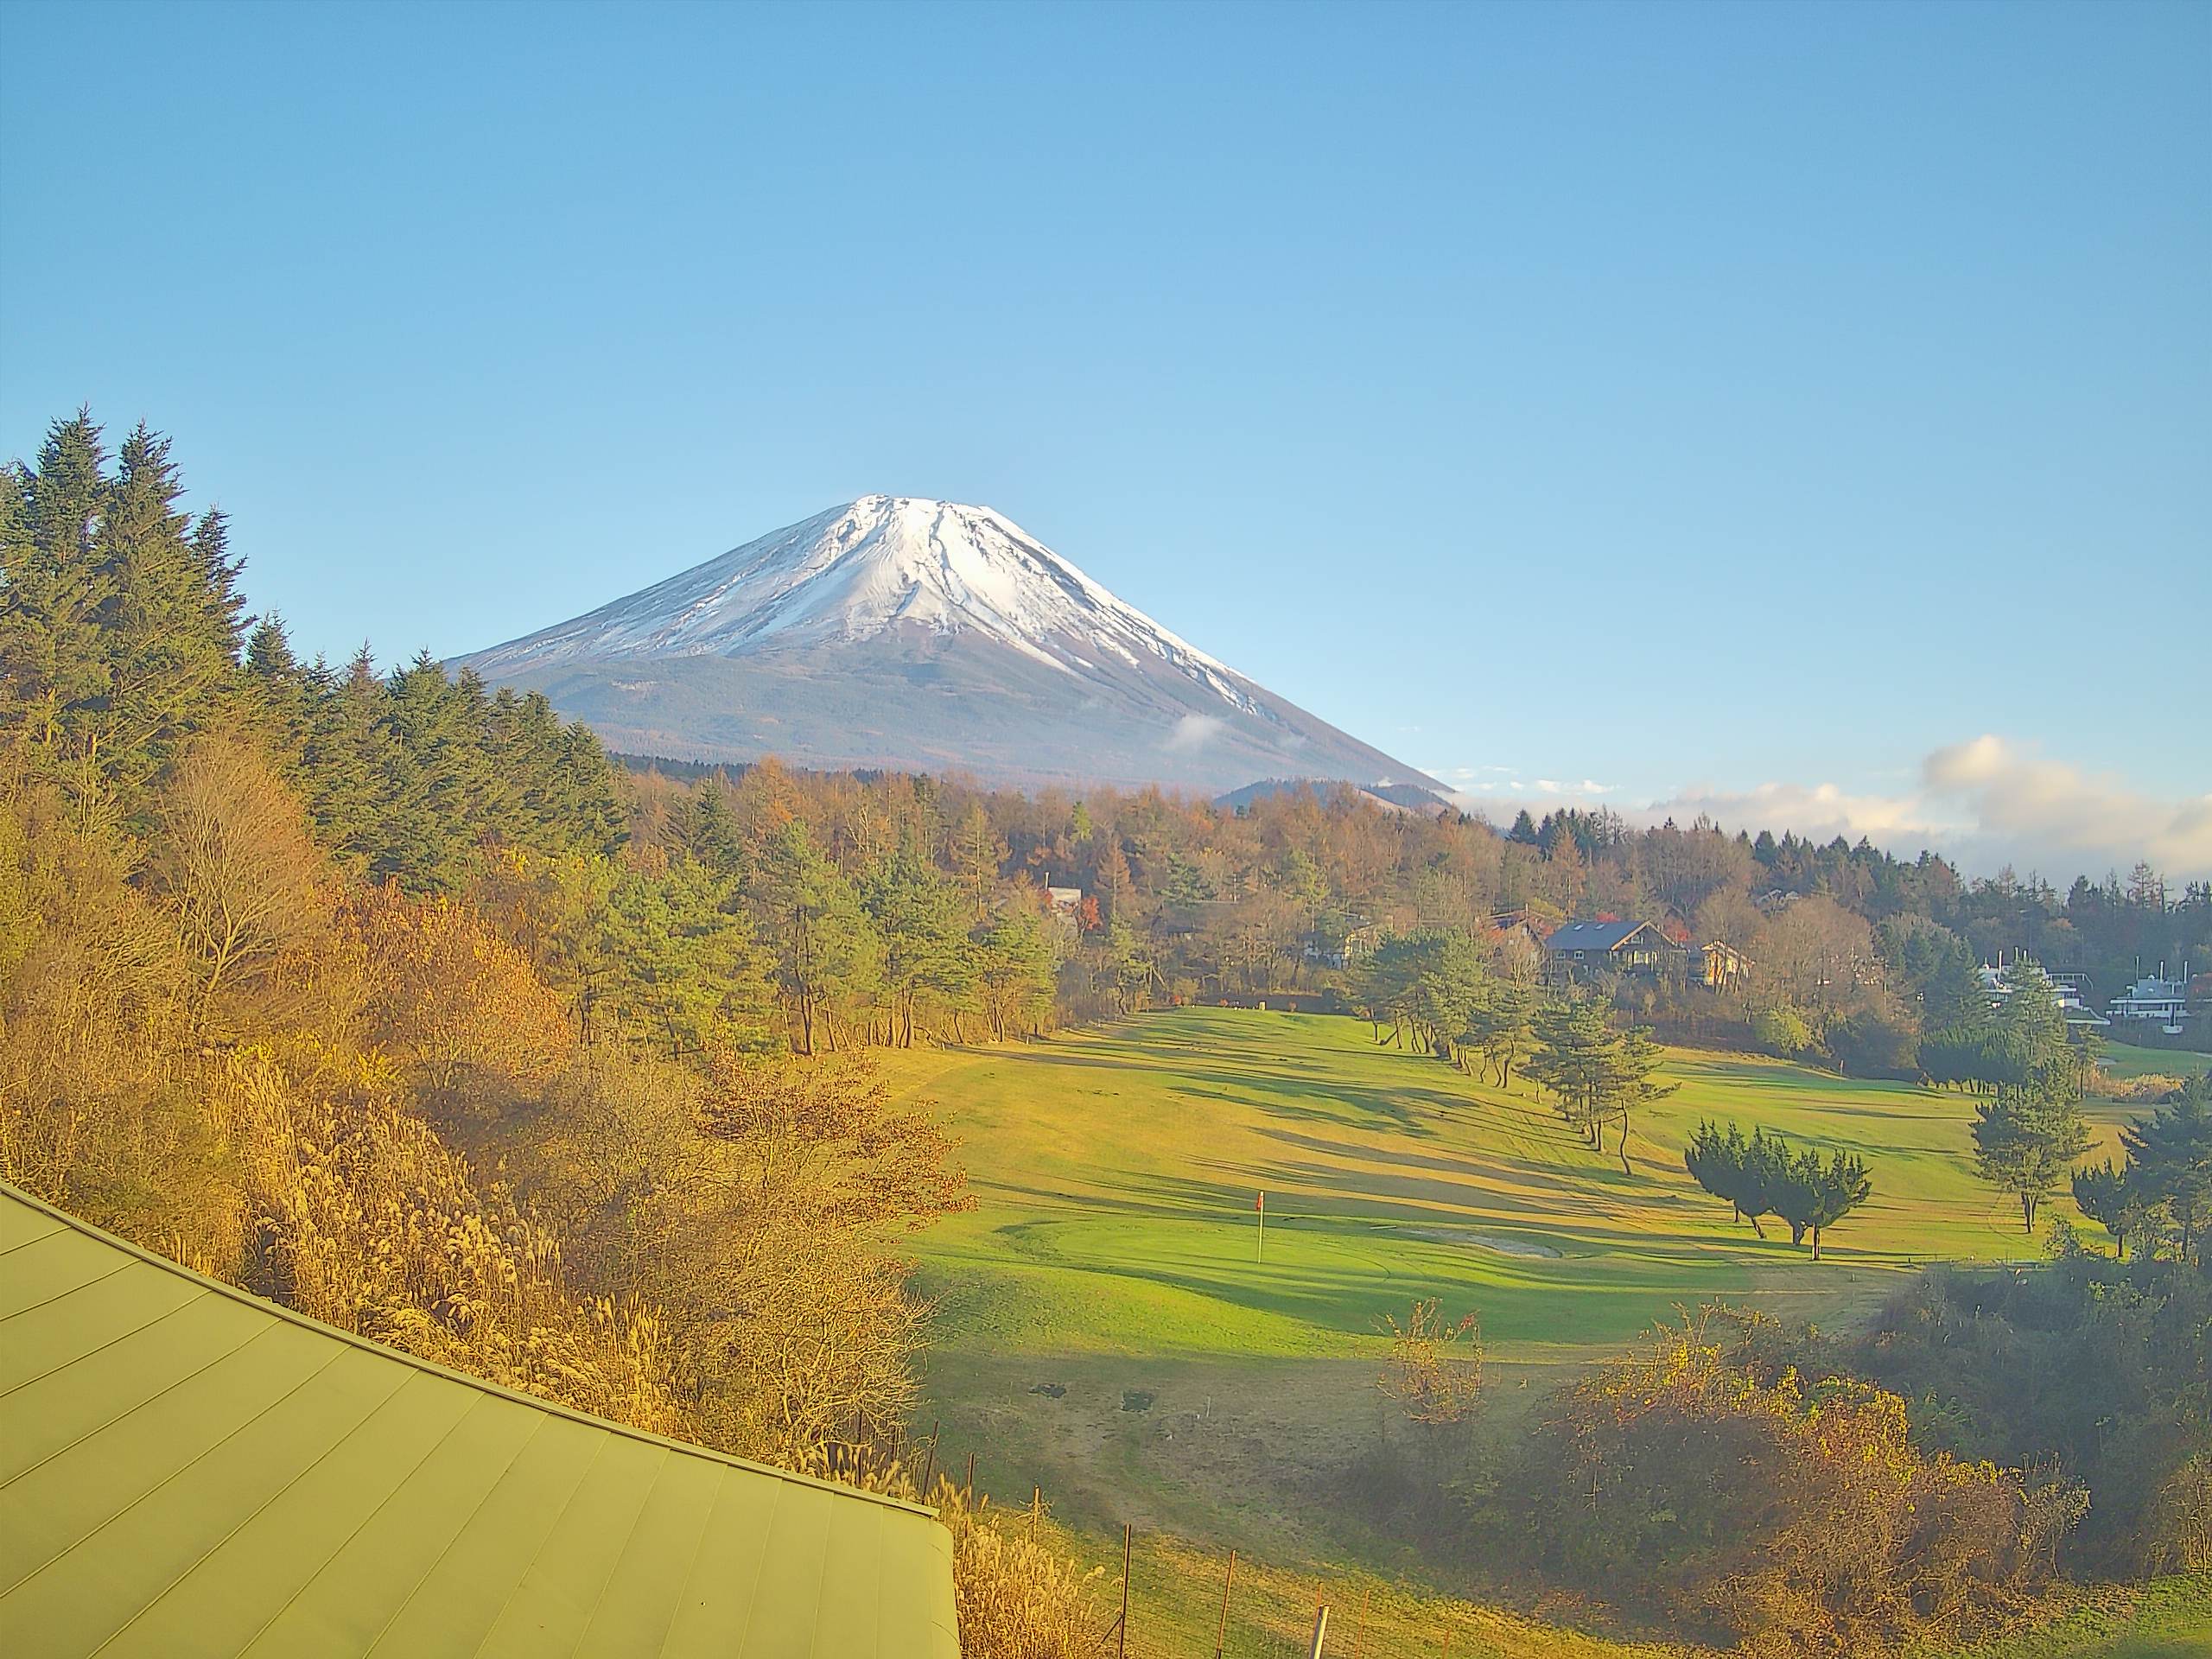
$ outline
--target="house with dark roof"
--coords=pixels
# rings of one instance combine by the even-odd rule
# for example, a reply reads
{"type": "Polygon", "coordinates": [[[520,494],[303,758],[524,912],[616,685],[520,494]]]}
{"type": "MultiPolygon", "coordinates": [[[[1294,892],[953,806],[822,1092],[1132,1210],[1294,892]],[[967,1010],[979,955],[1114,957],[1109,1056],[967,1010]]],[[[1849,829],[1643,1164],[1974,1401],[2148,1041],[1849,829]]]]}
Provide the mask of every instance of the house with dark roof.
{"type": "Polygon", "coordinates": [[[1657,975],[1674,950],[1661,931],[1652,923],[1631,921],[1575,921],[1559,927],[1545,942],[1547,969],[1555,980],[1586,980],[1600,973],[1657,975]]]}

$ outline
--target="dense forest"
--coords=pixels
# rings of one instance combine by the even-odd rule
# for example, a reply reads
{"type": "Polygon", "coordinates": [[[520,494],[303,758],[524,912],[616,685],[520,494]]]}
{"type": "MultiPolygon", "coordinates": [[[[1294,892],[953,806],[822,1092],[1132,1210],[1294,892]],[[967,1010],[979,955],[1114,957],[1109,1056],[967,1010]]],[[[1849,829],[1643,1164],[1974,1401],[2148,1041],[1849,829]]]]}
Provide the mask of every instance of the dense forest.
{"type": "MultiPolygon", "coordinates": [[[[805,774],[777,765],[711,767],[634,760],[637,836],[733,868],[763,813],[802,817],[815,843],[858,879],[910,832],[932,839],[932,879],[984,906],[995,894],[1021,912],[1045,913],[1047,885],[1083,894],[1058,942],[1054,1004],[1062,1018],[1086,1018],[1152,999],[1311,995],[1367,1011],[1373,999],[1357,969],[1381,940],[1461,936],[1489,967],[1510,974],[1516,949],[1571,917],[1650,920],[1677,943],[1724,944],[1742,956],[1745,971],[1716,997],[1669,973],[1605,989],[1672,1039],[1768,1049],[1859,1072],[1946,1080],[1940,1039],[1922,1065],[1922,1045],[1970,1020],[1984,999],[1977,967],[2026,957],[2053,975],[2082,975],[2105,997],[2164,964],[2212,966],[2212,884],[2170,885],[2147,865],[2059,891],[2037,875],[1966,879],[1933,853],[1906,862],[1869,845],[1726,832],[1706,821],[1634,830],[1614,813],[1563,810],[1535,821],[1525,812],[1504,832],[1465,812],[1397,809],[1348,786],[1288,785],[1231,807],[1147,791],[1021,793],[896,774],[805,774]]],[[[830,1002],[865,1033],[865,1011],[882,997],[876,955],[864,955],[823,982],[830,1002]]],[[[950,1033],[976,989],[957,974],[938,977],[904,1006],[931,1028],[950,1033]]]]}
{"type": "MultiPolygon", "coordinates": [[[[1963,880],[1939,858],[1568,812],[1510,827],[1297,786],[1230,809],[1154,791],[1018,794],[933,777],[620,765],[548,706],[419,658],[393,671],[298,658],[276,617],[251,617],[221,513],[186,514],[168,442],[141,427],[115,448],[79,414],[0,491],[0,1174],[93,1221],[353,1332],[617,1419],[808,1470],[891,1480],[912,1410],[925,1313],[907,1292],[899,1236],[969,1202],[953,1149],[927,1109],[893,1102],[870,1051],[936,1040],[1006,1042],[1180,998],[1300,996],[1370,1015],[1378,1036],[1542,1082],[1597,1147],[1655,1089],[1652,1035],[1756,1044],[1821,1063],[1986,1090],[1993,1181],[2023,1115],[2080,1096],[2048,999],[1993,1010],[1974,969],[2002,952],[2117,988],[2141,963],[2212,961],[2212,893],[2137,870],[2126,880],[1963,880]],[[1750,964],[1725,990],[1668,974],[1554,995],[1532,941],[1567,917],[1649,918],[1677,940],[1727,944],[1750,964]]],[[[2075,1261],[2071,1302],[1943,1287],[1872,1349],[1821,1358],[1923,1395],[1965,1389],[1926,1332],[2063,1331],[2086,1305],[2202,1308],[2203,1193],[2129,1180],[2110,1170],[2114,1236],[2132,1227],[2139,1272],[2075,1261]]],[[[1673,1370],[1636,1413],[1633,1369],[1588,1385],[1577,1443],[1644,1503],[1664,1472],[1655,1413],[1705,1423],[1754,1398],[1779,1481],[1827,1503],[1796,1388],[1757,1328],[1623,1362],[1673,1370]]],[[[1965,1574],[2018,1591],[2081,1514],[2076,1487],[1999,1478],[1968,1438],[1923,1456],[1871,1382],[1830,1417],[1958,1520],[1942,1539],[1965,1574]]],[[[2104,1561],[2157,1566],[2184,1459],[2204,1500],[2202,1331],[2140,1339],[2139,1389],[2100,1421],[2187,1426],[2122,1468],[2158,1484],[2090,1535],[2104,1561]]],[[[1603,1578],[1651,1545],[1592,1521],[1549,1529],[1548,1568],[1603,1578]]],[[[1812,1239],[1863,1197],[1867,1171],[1815,1161],[1799,1179],[1812,1239]]],[[[2171,1113],[2178,1154],[2145,1151],[2139,1170],[2205,1167],[2202,1102],[2171,1113]]],[[[1005,1540],[963,1539],[1010,1573],[1077,1595],[1076,1579],[1005,1540]]],[[[1987,1405],[2024,1462],[2039,1431],[2008,1396],[1987,1405]]],[[[1821,1584],[1746,1576],[1779,1618],[1821,1584]]],[[[2064,1158],[2020,1180],[2044,1193],[2066,1175],[2064,1158]]],[[[1657,1599],[1689,1608],[1692,1565],[1657,1599]]]]}

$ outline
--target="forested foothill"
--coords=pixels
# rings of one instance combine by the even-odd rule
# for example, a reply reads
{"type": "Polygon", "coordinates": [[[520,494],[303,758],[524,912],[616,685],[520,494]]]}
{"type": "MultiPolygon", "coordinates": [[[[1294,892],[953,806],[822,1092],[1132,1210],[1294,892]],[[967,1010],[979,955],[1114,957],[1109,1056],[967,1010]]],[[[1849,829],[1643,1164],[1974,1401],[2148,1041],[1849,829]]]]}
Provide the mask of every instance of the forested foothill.
{"type": "MultiPolygon", "coordinates": [[[[2082,1103],[2101,1075],[2041,969],[2116,983],[2139,960],[2212,961],[2212,891],[2158,880],[1964,880],[1940,858],[1569,812],[1510,826],[1299,786],[1227,808],[1150,791],[1021,794],[931,777],[620,765],[545,702],[416,660],[301,661],[275,616],[251,616],[221,513],[188,514],[167,442],[141,427],[113,447],[79,414],[0,491],[0,1174],[100,1225],[349,1331],[585,1410],[753,1458],[908,1491],[925,1319],[899,1240],[973,1202],[943,1122],[886,1085],[880,1057],[932,1043],[1012,1044],[1176,1002],[1277,1001],[1364,1016],[1374,1039],[1541,1096],[1626,1180],[1638,1114],[1669,1096],[1662,1042],[1751,1049],[1973,1093],[1976,1167],[2056,1258],[2036,1271],[1934,1273],[1896,1300],[1871,1334],[1813,1334],[1713,1309],[1575,1385],[1529,1442],[1569,1479],[1475,1481],[1450,1496],[1455,1539],[1502,1541],[1535,1570],[1725,1641],[1785,1629],[1815,1647],[1984,1624],[2032,1597],[2058,1568],[2125,1574],[2212,1566],[2204,1230],[2212,1222],[2212,1128],[2203,1079],[2157,1090],[2113,1161],[2088,1165],[2082,1103]],[[1543,941],[1568,918],[1649,920],[1675,950],[1658,972],[1561,972],[1543,941]],[[2100,1233],[2037,1229],[2051,1195],[2069,1194],[2100,1233]],[[1686,947],[1725,946],[1730,971],[1701,978],[1686,947]],[[2002,998],[1977,969],[2018,960],[2002,998]]],[[[1758,1124],[1713,1123],[1687,1153],[1688,1172],[1753,1230],[1776,1217],[1812,1254],[1881,1187],[1879,1161],[1793,1145],[1758,1124]]],[[[977,1653],[1077,1651],[1084,1581],[946,1491],[977,1653]]],[[[1429,1435],[1473,1434],[1483,1421],[1478,1345],[1427,1306],[1400,1331],[1399,1393],[1429,1435]]]]}

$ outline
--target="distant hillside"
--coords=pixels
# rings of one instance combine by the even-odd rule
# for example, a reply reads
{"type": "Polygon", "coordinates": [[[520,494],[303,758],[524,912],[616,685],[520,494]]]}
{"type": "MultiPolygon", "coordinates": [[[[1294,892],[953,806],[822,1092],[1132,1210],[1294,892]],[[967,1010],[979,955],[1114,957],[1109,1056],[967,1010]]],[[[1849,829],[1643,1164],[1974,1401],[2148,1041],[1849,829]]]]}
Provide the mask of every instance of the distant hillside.
{"type": "MultiPolygon", "coordinates": [[[[1265,779],[1218,796],[1215,804],[1233,810],[1247,807],[1258,800],[1306,788],[1324,798],[1345,780],[1323,778],[1265,779]]],[[[1362,796],[1379,804],[1406,810],[1428,812],[1449,810],[1447,803],[1433,790],[1414,783],[1354,786],[1362,796]]]]}

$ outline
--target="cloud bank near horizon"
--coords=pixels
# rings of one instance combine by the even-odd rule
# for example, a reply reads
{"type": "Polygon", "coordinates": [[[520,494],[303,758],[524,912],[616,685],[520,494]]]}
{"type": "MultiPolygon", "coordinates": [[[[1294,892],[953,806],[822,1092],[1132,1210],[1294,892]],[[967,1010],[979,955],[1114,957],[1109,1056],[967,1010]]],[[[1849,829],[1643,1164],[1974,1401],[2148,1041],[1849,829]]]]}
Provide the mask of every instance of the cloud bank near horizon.
{"type": "Polygon", "coordinates": [[[1971,874],[1989,875],[2005,867],[2064,886],[2077,874],[2097,878],[2145,859],[2173,882],[2212,879],[2212,793],[2174,800],[2147,797],[2113,773],[2088,772],[1992,734],[1932,750],[1921,760],[1915,785],[1894,793],[1851,792],[1829,783],[1769,782],[1734,791],[1695,783],[1640,807],[1623,800],[1619,785],[1520,779],[1506,767],[1457,767],[1436,772],[1468,810],[1611,806],[1634,823],[1687,823],[1703,813],[1729,830],[1789,831],[1819,841],[1865,838],[1903,858],[1926,849],[1939,853],[1971,874]]]}

